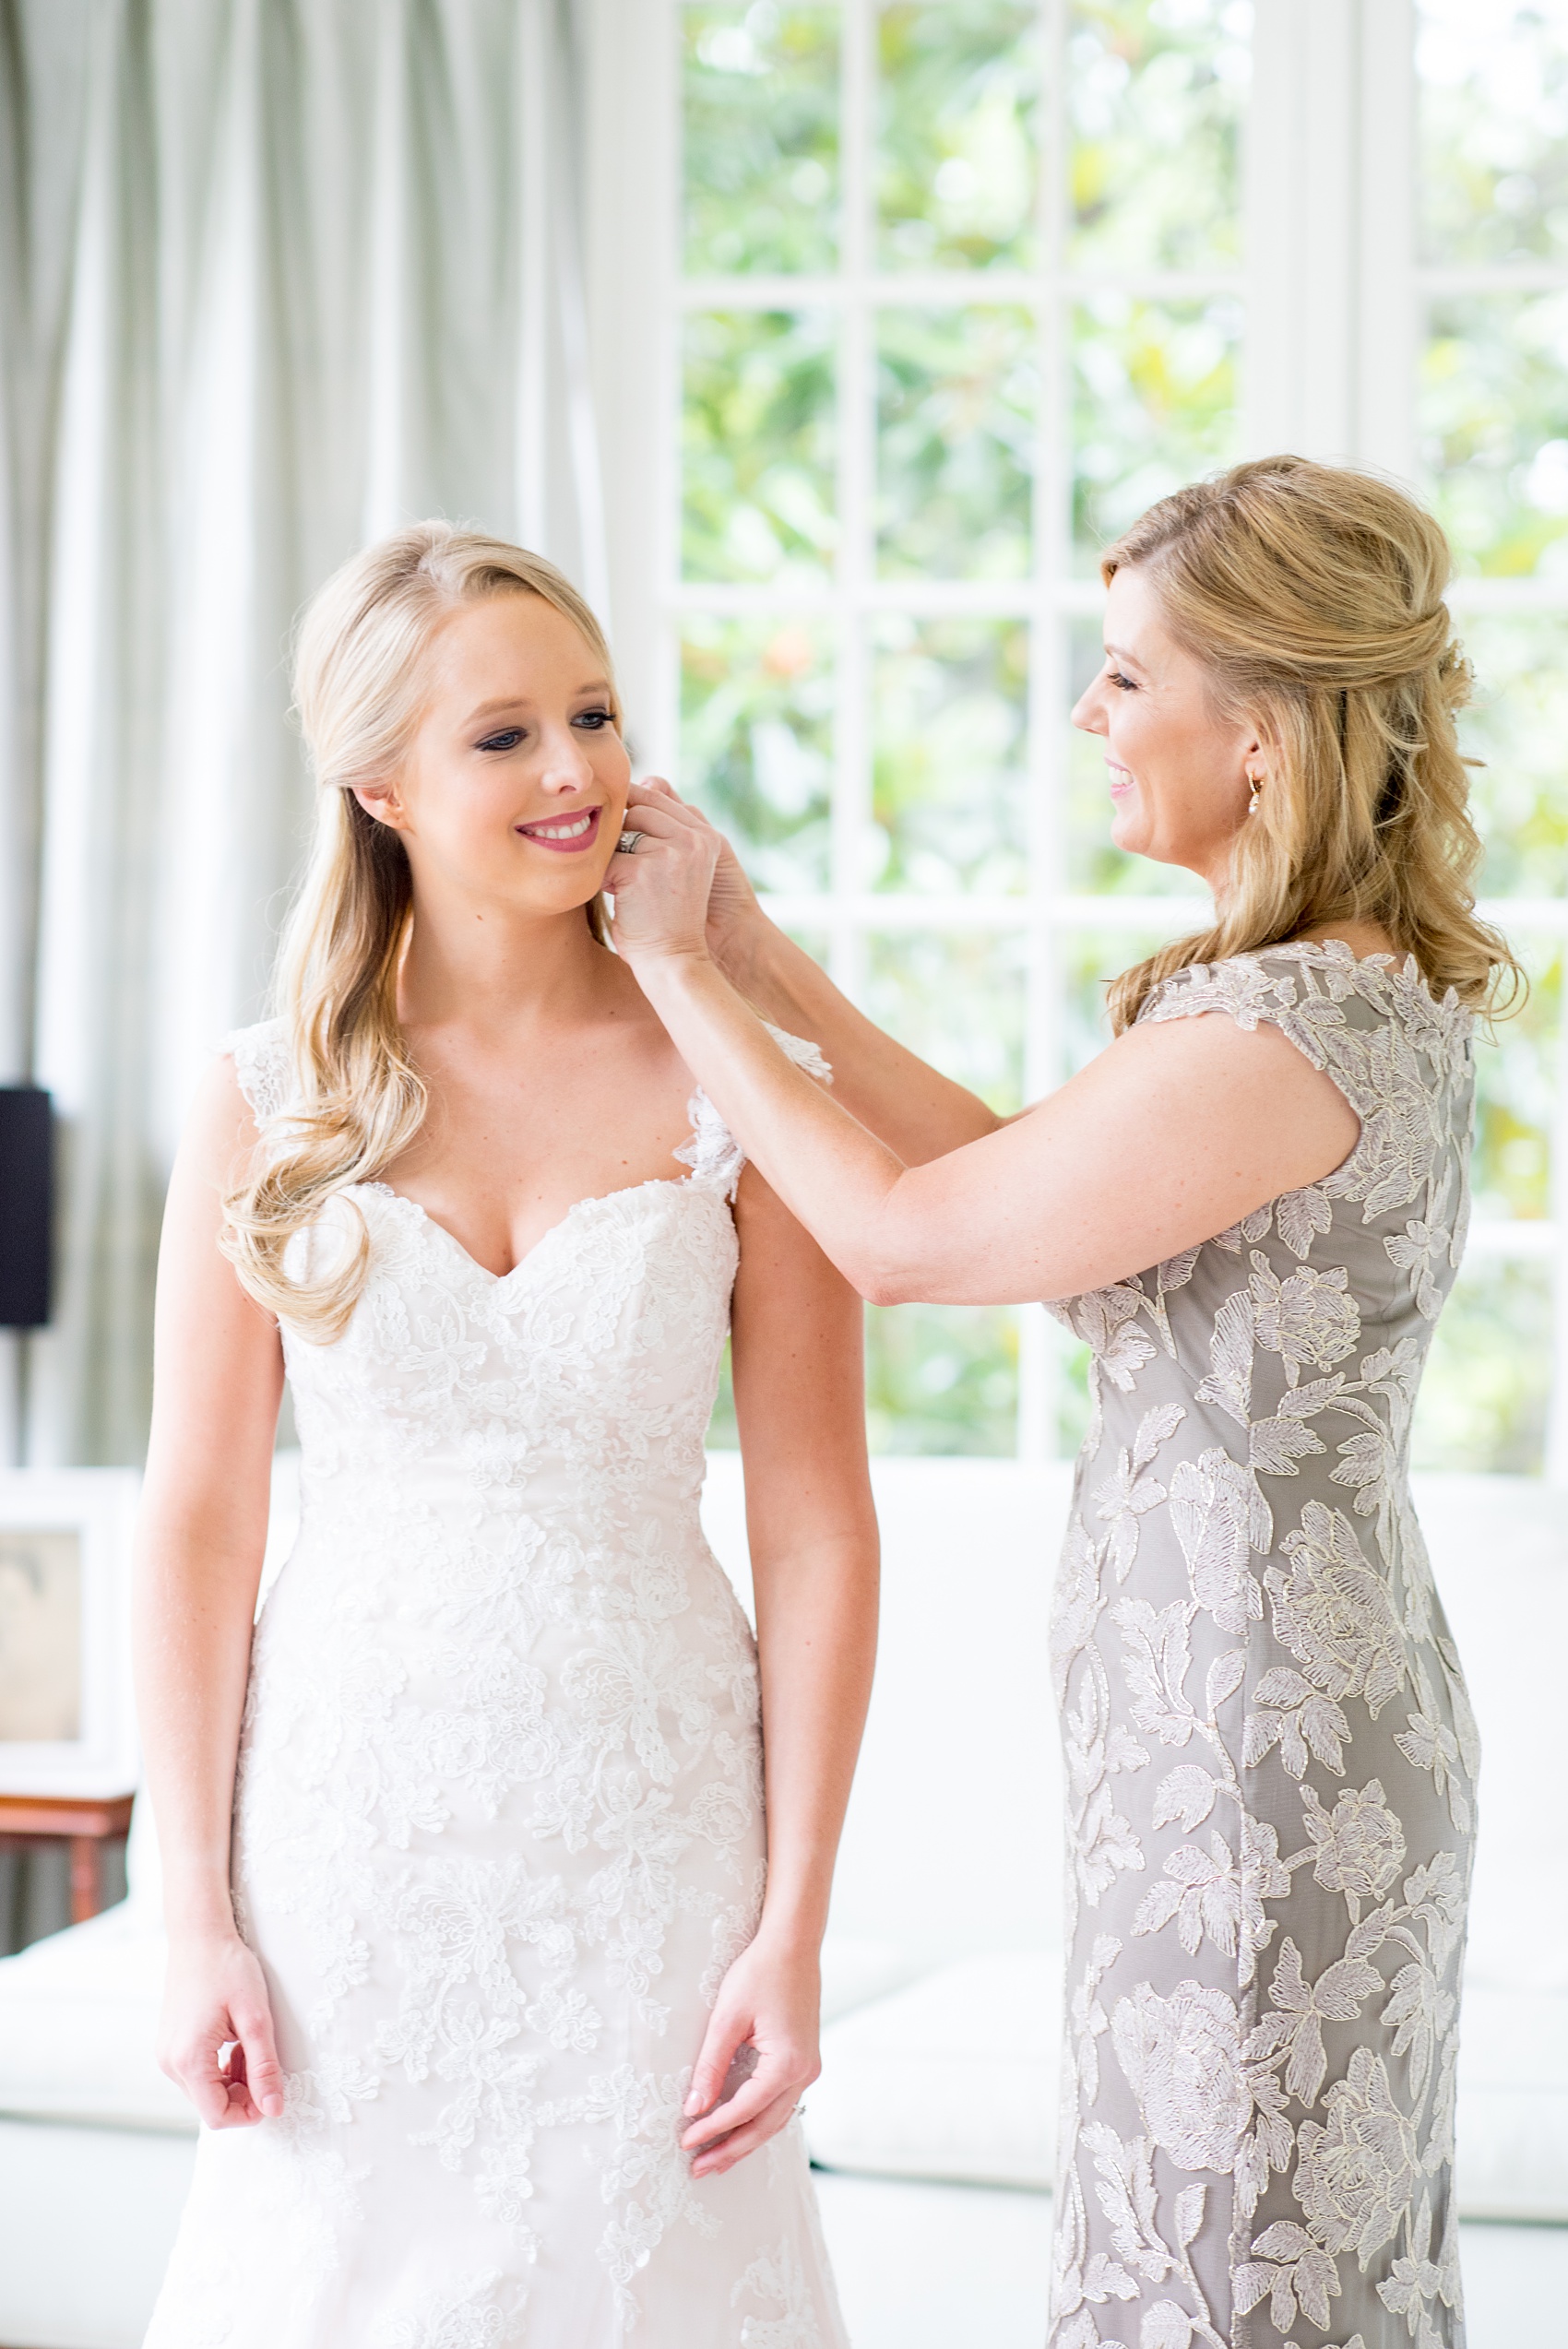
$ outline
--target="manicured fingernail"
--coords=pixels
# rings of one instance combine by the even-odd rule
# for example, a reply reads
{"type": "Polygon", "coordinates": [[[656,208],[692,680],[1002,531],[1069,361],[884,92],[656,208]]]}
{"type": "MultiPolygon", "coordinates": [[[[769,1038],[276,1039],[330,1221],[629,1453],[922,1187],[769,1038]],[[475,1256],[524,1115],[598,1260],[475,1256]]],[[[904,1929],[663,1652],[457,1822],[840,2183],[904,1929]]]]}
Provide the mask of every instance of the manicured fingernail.
{"type": "Polygon", "coordinates": [[[701,2109],[701,2099],[695,2090],[687,2098],[683,2106],[683,2115],[688,2118],[695,2117],[701,2109]]]}

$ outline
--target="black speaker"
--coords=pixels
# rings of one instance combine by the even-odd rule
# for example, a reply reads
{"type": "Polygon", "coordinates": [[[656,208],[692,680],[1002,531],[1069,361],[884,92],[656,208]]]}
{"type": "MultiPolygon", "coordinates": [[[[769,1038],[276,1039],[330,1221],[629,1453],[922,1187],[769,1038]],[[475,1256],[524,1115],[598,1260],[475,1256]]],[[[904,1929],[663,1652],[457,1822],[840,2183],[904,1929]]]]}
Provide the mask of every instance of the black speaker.
{"type": "Polygon", "coordinates": [[[53,1170],[53,1138],[51,1097],[45,1090],[31,1086],[0,1087],[0,1327],[30,1328],[46,1324],[50,1316],[53,1170]]]}

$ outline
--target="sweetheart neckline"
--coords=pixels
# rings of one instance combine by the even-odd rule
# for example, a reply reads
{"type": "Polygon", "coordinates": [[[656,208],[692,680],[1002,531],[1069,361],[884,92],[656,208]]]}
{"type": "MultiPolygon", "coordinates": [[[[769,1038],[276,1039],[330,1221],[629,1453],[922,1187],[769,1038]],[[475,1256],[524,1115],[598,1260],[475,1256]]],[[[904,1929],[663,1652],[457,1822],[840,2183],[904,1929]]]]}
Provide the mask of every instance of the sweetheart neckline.
{"type": "Polygon", "coordinates": [[[568,1228],[582,1211],[634,1197],[649,1191],[707,1192],[712,1188],[694,1175],[672,1178],[650,1178],[638,1184],[623,1186],[605,1193],[588,1194],[572,1203],[505,1274],[495,1274],[474,1256],[450,1229],[418,1201],[380,1180],[369,1180],[345,1187],[350,1192],[367,1192],[410,1210],[418,1220],[449,1244],[465,1264],[484,1280],[500,1288],[522,1273],[550,1242],[568,1228]]]}

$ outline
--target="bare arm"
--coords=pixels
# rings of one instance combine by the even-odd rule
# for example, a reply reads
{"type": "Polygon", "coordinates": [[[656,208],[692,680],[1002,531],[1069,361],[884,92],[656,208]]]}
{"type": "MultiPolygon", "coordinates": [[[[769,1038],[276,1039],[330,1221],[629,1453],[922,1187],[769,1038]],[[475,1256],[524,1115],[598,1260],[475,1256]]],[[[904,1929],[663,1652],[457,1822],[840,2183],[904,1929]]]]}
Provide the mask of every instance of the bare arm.
{"type": "Polygon", "coordinates": [[[283,2110],[281,2084],[262,1970],[237,1933],[230,1894],[230,1837],[235,1764],[268,1513],[270,1464],[283,1378],[278,1327],[244,1293],[218,1247],[223,1193],[256,1135],[230,1063],[221,1062],[203,1084],[172,1176],[159,1264],[153,1419],[137,1539],[135,1644],[141,1732],[163,1861],[171,1964],[159,2055],[165,2070],[184,2085],[209,2127],[244,2124],[283,2110]],[[218,2052],[227,2041],[240,2046],[225,2070],[218,2052]]]}
{"type": "Polygon", "coordinates": [[[928,1164],[911,1167],[783,1059],[751,1010],[709,957],[702,936],[713,839],[676,803],[640,812],[655,836],[629,886],[614,865],[617,942],[685,1059],[752,1158],[849,1281],[873,1301],[1009,1302],[1069,1296],[1131,1275],[1210,1237],[1283,1192],[1319,1180],[1355,1147],[1359,1121],[1338,1089],[1273,1027],[1246,1033],[1220,1015],[1131,1029],[1067,1085],[1021,1118],[928,1164]]]}
{"type": "MultiPolygon", "coordinates": [[[[918,1165],[996,1129],[1004,1122],[983,1101],[898,1044],[850,1003],[819,965],[773,923],[758,901],[731,848],[715,832],[719,853],[708,906],[707,936],[710,953],[738,991],[767,1021],[818,1043],[835,1071],[835,1094],[850,1114],[888,1145],[905,1164],[918,1165]]],[[[637,806],[676,802],[668,784],[654,778],[633,789],[629,822],[636,823],[637,806]]],[[[707,830],[700,813],[685,812],[707,830]]]]}
{"type": "Polygon", "coordinates": [[[757,2069],[741,2089],[685,2134],[696,2175],[728,2168],[785,2125],[802,2091],[816,2075],[821,1946],[837,1851],[869,1698],[876,1632],[878,1545],[865,1453],[860,1301],[753,1169],[743,1173],[736,1206],[742,1252],[732,1315],[735,1399],[744,1463],[761,1681],[768,1857],[766,1893],[757,1937],[726,1975],[694,2077],[688,2115],[710,2113],[738,2047],[754,2047],[757,2069]]]}

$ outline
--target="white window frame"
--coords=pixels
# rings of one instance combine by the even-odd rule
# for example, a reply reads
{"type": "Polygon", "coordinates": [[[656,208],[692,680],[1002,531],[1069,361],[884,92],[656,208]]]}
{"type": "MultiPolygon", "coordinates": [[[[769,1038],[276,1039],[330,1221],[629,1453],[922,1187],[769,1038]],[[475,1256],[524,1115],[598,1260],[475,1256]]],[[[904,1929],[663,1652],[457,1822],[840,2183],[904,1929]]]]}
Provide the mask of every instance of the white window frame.
{"type": "MultiPolygon", "coordinates": [[[[874,0],[837,0],[844,25],[840,144],[841,269],[828,277],[683,280],[680,264],[679,0],[579,0],[588,70],[588,298],[595,387],[606,484],[612,628],[641,770],[678,773],[677,635],[683,613],[816,609],[835,621],[839,661],[830,886],[825,895],[771,900],[778,918],[826,931],[835,976],[854,994],[871,933],[955,927],[1026,933],[1028,967],[1027,1093],[1039,1096],[1064,1073],[1057,974],[1062,943],[1076,928],[1126,931],[1129,960],[1186,920],[1179,900],[1075,894],[1064,884],[1063,617],[1098,609],[1099,588],[1071,577],[1063,304],[1080,291],[1111,289],[1166,298],[1235,290],[1245,303],[1241,454],[1284,449],[1417,478],[1415,383],[1424,302],[1441,292],[1568,284],[1568,272],[1516,268],[1424,272],[1415,267],[1415,0],[1254,0],[1253,65],[1244,150],[1243,267],[1234,275],[1073,278],[1063,266],[1060,231],[1061,76],[1046,73],[1038,271],[876,274],[872,261],[874,0]],[[893,894],[864,888],[858,867],[870,804],[866,616],[883,610],[1017,616],[1031,621],[1029,894],[1008,898],[893,894]],[[1042,393],[1036,452],[1033,575],[1015,585],[878,581],[869,567],[874,388],[871,316],[880,303],[1021,303],[1039,318],[1042,393]],[[840,317],[837,499],[842,553],[833,583],[816,595],[682,584],[679,571],[680,325],[697,308],[833,309],[840,317]]],[[[1477,1224],[1471,1256],[1538,1260],[1555,1292],[1547,1475],[1568,1484],[1568,1018],[1564,1018],[1552,1149],[1553,1212],[1550,1221],[1477,1224]]],[[[1020,1327],[1019,1454],[1038,1459],[1052,1450],[1054,1351],[1042,1314],[1025,1311],[1020,1327]]],[[[1568,590],[1531,582],[1459,581],[1455,611],[1562,610],[1568,590]]],[[[1568,898],[1511,898],[1486,908],[1529,949],[1568,940],[1568,898]]],[[[1063,54],[1068,0],[1039,0],[1046,58],[1063,54]]]]}

